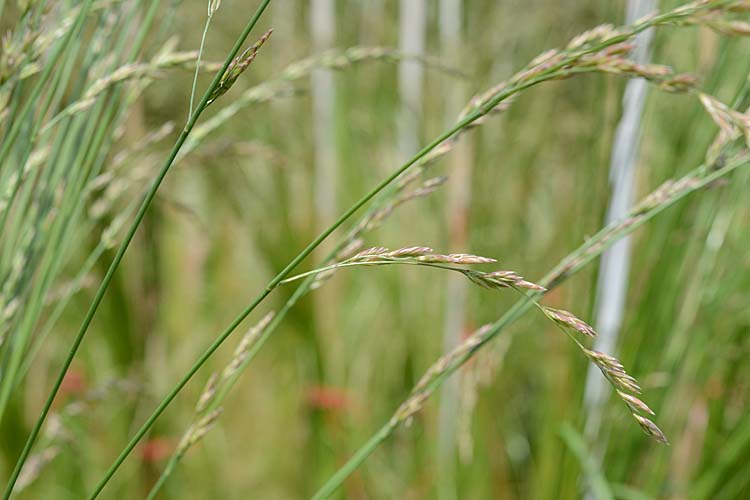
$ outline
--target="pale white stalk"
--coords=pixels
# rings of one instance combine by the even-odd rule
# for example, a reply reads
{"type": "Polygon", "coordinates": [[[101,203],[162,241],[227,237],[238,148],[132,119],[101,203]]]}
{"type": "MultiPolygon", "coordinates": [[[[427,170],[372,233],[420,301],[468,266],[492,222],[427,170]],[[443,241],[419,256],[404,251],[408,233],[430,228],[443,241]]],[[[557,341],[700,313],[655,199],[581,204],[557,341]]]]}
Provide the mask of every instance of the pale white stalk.
{"type": "MultiPolygon", "coordinates": [[[[317,68],[311,72],[311,89],[314,156],[313,171],[313,199],[315,232],[320,231],[329,226],[338,214],[336,199],[338,188],[338,171],[335,134],[335,104],[336,92],[333,72],[329,69],[317,68]]],[[[310,24],[313,52],[318,55],[332,48],[335,38],[335,0],[310,0],[310,24]]],[[[313,296],[315,315],[316,330],[322,332],[332,331],[336,328],[340,288],[335,282],[320,290],[313,296]]],[[[322,259],[332,250],[332,243],[326,242],[316,251],[316,259],[322,259]]],[[[340,343],[321,346],[323,350],[336,359],[340,351],[340,343]]]]}
{"type": "MultiPolygon", "coordinates": [[[[647,82],[643,79],[628,80],[623,97],[622,115],[614,136],[610,164],[610,182],[612,191],[605,224],[609,224],[624,217],[632,206],[638,151],[640,140],[642,114],[647,91],[647,82]]],[[[621,328],[627,293],[630,259],[630,238],[625,236],[602,254],[596,297],[596,329],[599,333],[593,349],[616,354],[618,337],[621,328]]],[[[584,396],[584,404],[587,416],[586,435],[590,442],[604,443],[603,439],[598,435],[606,402],[611,389],[609,385],[595,366],[589,366],[584,396]]],[[[650,44],[654,31],[650,29],[639,33],[634,39],[635,46],[630,58],[638,63],[647,64],[650,59],[650,44]]],[[[630,24],[655,10],[656,0],[628,0],[626,22],[630,24]]],[[[591,498],[591,491],[586,495],[591,498]]]]}
{"type": "Polygon", "coordinates": [[[201,39],[192,86],[189,107],[188,122],[190,121],[193,115],[194,102],[198,76],[207,34],[213,16],[220,6],[222,0],[209,0],[207,8],[207,17],[201,39]]]}
{"type": "MultiPolygon", "coordinates": [[[[412,155],[419,147],[420,118],[422,113],[423,67],[416,60],[402,60],[399,65],[399,73],[398,78],[401,107],[398,126],[399,151],[401,158],[406,158],[412,155]]],[[[424,56],[427,13],[425,0],[400,0],[399,31],[399,48],[402,53],[418,56],[424,56]]]]}
{"type": "MultiPolygon", "coordinates": [[[[439,498],[449,500],[457,499],[455,460],[458,430],[459,390],[460,378],[454,377],[447,380],[441,391],[438,418],[438,438],[437,463],[439,480],[437,489],[439,498]]],[[[451,166],[448,170],[452,174],[448,186],[446,209],[450,248],[456,250],[469,247],[468,234],[468,215],[471,175],[469,152],[466,142],[462,141],[450,157],[451,166]]],[[[447,354],[458,346],[465,326],[467,286],[466,280],[460,275],[449,275],[447,279],[443,334],[443,353],[447,354]]],[[[462,0],[439,0],[439,28],[442,54],[451,64],[460,61],[461,51],[462,0]]],[[[454,82],[446,95],[445,120],[449,125],[460,112],[463,104],[467,99],[465,84],[454,82]]]]}
{"type": "MultiPolygon", "coordinates": [[[[337,171],[335,148],[334,113],[335,87],[331,70],[318,68],[313,71],[311,77],[311,93],[313,109],[314,155],[314,194],[317,226],[322,227],[327,226],[332,220],[336,211],[335,203],[337,171]]],[[[332,47],[335,30],[334,0],[312,0],[310,6],[310,26],[314,53],[320,53],[332,47]]]]}

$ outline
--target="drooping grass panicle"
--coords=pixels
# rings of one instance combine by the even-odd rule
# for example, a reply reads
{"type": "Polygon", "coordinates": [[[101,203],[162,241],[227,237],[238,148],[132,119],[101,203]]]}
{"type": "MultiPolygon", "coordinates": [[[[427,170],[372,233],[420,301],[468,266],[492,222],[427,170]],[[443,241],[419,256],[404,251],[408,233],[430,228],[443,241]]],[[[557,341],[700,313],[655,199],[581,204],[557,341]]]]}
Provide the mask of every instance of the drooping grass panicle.
{"type": "MultiPolygon", "coordinates": [[[[533,297],[527,297],[522,290],[529,290],[540,294],[546,291],[544,287],[528,281],[513,271],[498,271],[486,273],[448,266],[445,264],[480,264],[495,263],[495,259],[468,254],[435,254],[432,248],[421,246],[411,246],[393,250],[382,247],[373,247],[362,251],[338,265],[339,267],[398,264],[426,265],[463,273],[474,283],[486,288],[495,289],[511,288],[516,290],[539,308],[546,317],[568,334],[572,332],[591,338],[597,335],[591,326],[570,312],[538,304],[533,297]]],[[[400,423],[412,416],[422,405],[431,392],[431,384],[445,374],[453,361],[460,358],[479,345],[489,327],[484,327],[476,333],[470,336],[452,352],[441,358],[430,367],[414,388],[410,397],[397,411],[393,418],[400,423]]],[[[640,388],[635,379],[626,373],[622,365],[616,358],[600,352],[587,349],[573,336],[574,342],[591,361],[599,367],[607,380],[612,384],[621,400],[627,405],[634,417],[640,412],[654,414],[646,404],[630,393],[640,394],[640,388]]],[[[650,427],[657,430],[646,433],[662,442],[667,443],[666,438],[652,421],[650,427]]],[[[285,280],[292,281],[311,274],[305,274],[285,280]]],[[[639,424],[643,427],[641,420],[637,419],[639,424]]]]}
{"type": "MultiPolygon", "coordinates": [[[[750,165],[750,153],[743,140],[724,143],[720,152],[724,161],[716,168],[708,169],[706,165],[701,165],[680,179],[666,184],[667,188],[659,188],[637,205],[624,220],[607,226],[566,257],[540,281],[540,286],[551,290],[576,273],[601,254],[609,246],[684,197],[699,190],[719,178],[729,174],[738,168],[750,165]]],[[[482,328],[480,333],[469,336],[466,342],[451,353],[443,357],[430,368],[417,386],[430,388],[414,393],[398,408],[393,417],[366,442],[320,489],[313,498],[317,500],[328,498],[363,461],[404,422],[420,410],[432,391],[474,355],[479,350],[531,307],[539,306],[536,301],[544,292],[532,291],[495,322],[482,328]]],[[[574,338],[577,344],[588,358],[597,365],[610,383],[619,391],[617,395],[623,401],[642,430],[650,437],[664,444],[668,444],[667,438],[654,422],[638,413],[650,414],[650,408],[633,394],[641,393],[637,381],[625,372],[619,360],[607,354],[588,350],[574,338]]],[[[562,315],[562,320],[566,325],[573,323],[577,332],[581,325],[571,319],[568,312],[562,315]]],[[[561,320],[560,315],[554,314],[556,323],[561,320]]]]}

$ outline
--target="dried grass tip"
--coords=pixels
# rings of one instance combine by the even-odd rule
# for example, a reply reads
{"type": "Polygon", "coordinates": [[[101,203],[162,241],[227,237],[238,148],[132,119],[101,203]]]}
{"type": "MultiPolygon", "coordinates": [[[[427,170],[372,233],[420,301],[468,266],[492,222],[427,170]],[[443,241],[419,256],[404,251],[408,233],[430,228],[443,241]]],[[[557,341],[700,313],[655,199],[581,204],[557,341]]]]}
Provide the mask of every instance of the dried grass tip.
{"type": "Polygon", "coordinates": [[[596,337],[597,335],[595,331],[592,327],[569,312],[564,310],[543,306],[542,309],[546,316],[553,321],[564,328],[571,329],[589,337],[596,337]]]}
{"type": "Polygon", "coordinates": [[[484,264],[497,262],[496,259],[469,254],[450,254],[446,255],[440,254],[428,254],[417,257],[417,261],[428,263],[442,263],[465,264],[484,264]]]}
{"type": "Polygon", "coordinates": [[[643,431],[650,437],[666,445],[670,445],[666,437],[659,427],[653,422],[647,418],[639,416],[640,415],[632,414],[643,431]]]}

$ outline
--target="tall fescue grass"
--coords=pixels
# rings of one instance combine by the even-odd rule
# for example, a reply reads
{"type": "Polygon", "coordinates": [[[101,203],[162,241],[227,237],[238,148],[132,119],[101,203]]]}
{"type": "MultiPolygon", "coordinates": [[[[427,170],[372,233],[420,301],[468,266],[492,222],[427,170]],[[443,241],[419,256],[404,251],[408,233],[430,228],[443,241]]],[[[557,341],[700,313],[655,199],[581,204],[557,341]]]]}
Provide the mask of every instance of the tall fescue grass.
{"type": "Polygon", "coordinates": [[[391,121],[399,114],[391,66],[357,64],[366,61],[398,61],[415,56],[382,47],[396,35],[366,17],[341,26],[340,41],[353,48],[309,55],[297,27],[303,23],[287,1],[238,16],[232,2],[209,2],[193,20],[181,14],[199,6],[156,2],[0,3],[3,25],[8,24],[0,67],[0,191],[0,334],[0,412],[5,470],[20,497],[114,496],[297,497],[328,497],[344,485],[346,497],[575,497],[586,491],[602,498],[742,498],[750,486],[742,473],[750,438],[743,412],[747,317],[744,247],[742,188],[747,179],[747,58],[747,2],[714,0],[687,4],[620,29],[606,24],[578,36],[587,26],[621,15],[611,7],[552,9],[555,30],[540,12],[523,11],[513,29],[501,30],[511,8],[486,2],[467,12],[470,51],[460,60],[415,59],[429,71],[422,121],[426,147],[399,169],[391,121]],[[621,87],[619,81],[586,74],[644,78],[655,87],[644,120],[640,201],[626,217],[601,229],[605,206],[606,160],[621,87]],[[342,217],[318,235],[308,162],[312,160],[305,100],[276,101],[305,93],[304,80],[316,69],[348,69],[336,78],[335,153],[341,169],[335,194],[342,217]],[[610,244],[642,227],[637,236],[624,336],[616,354],[586,348],[594,273],[586,270],[610,244]],[[439,165],[461,141],[475,152],[468,247],[440,253],[415,244],[446,248],[440,189],[450,172],[439,165]],[[437,481],[433,459],[438,425],[428,398],[451,375],[459,377],[458,432],[450,479],[437,481]],[[464,274],[472,286],[462,340],[453,351],[441,353],[441,269],[464,274]],[[595,364],[618,391],[596,436],[582,438],[581,396],[587,361],[595,364]],[[468,74],[476,95],[447,129],[441,112],[443,90],[468,74]],[[655,59],[671,65],[637,65],[627,57],[634,34],[656,26],[655,59]],[[225,353],[218,348],[257,307],[267,315],[225,353]],[[243,42],[258,20],[276,31],[264,47],[243,42]],[[307,271],[294,271],[330,235],[332,252],[307,271]],[[309,292],[337,285],[336,303],[309,302],[309,292]],[[467,252],[496,256],[502,266],[539,279],[487,268],[492,261],[467,252]],[[188,383],[206,363],[214,368],[204,387],[188,383]],[[183,30],[199,34],[186,43],[199,51],[177,52],[183,30]],[[217,28],[242,35],[233,43],[212,35],[217,28]],[[551,334],[557,326],[573,339],[551,334]],[[188,400],[172,403],[184,388],[188,400]]]}

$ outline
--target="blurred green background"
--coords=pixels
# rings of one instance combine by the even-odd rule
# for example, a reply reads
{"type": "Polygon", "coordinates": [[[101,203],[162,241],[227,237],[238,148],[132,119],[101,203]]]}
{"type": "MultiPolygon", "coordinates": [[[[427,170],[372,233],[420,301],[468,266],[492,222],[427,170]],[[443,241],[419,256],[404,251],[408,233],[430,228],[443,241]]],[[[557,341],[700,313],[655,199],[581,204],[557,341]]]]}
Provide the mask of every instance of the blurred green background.
{"type": "MultiPolygon", "coordinates": [[[[322,99],[308,77],[293,83],[293,94],[245,107],[175,165],[130,248],[57,401],[35,454],[54,447],[55,455],[18,498],[79,498],[88,493],[128,438],[195,359],[268,280],[304,247],[331,216],[342,212],[407,157],[402,147],[409,135],[423,145],[443,131],[468,99],[513,74],[537,55],[600,23],[624,23],[626,1],[474,0],[458,3],[462,18],[458,37],[447,44],[437,2],[426,2],[424,52],[444,65],[424,64],[415,111],[399,87],[399,62],[367,61],[325,74],[322,99]],[[322,189],[331,205],[323,208],[314,201],[322,189]],[[321,174],[321,157],[334,170],[321,174]]],[[[589,477],[607,480],[617,498],[738,499],[750,497],[750,364],[750,264],[746,173],[740,170],[728,183],[702,190],[635,232],[624,319],[615,353],[638,380],[672,446],[663,447],[645,437],[617,401],[610,397],[597,435],[583,438],[587,415],[582,398],[589,364],[574,345],[534,310],[458,373],[455,429],[446,436],[440,426],[441,396],[436,395],[408,428],[399,429],[346,483],[340,498],[581,498],[589,477]]],[[[459,314],[459,336],[501,316],[515,297],[467,286],[465,307],[457,309],[450,277],[436,270],[398,267],[342,270],[293,309],[227,398],[217,426],[187,454],[161,493],[163,498],[303,498],[314,492],[395,410],[425,370],[443,351],[448,311],[459,314]]],[[[621,112],[625,80],[595,75],[541,85],[523,93],[509,110],[464,136],[462,146],[430,170],[450,179],[437,193],[399,208],[382,227],[366,235],[366,246],[426,245],[445,252],[469,252],[498,258],[500,266],[536,280],[603,225],[610,195],[609,166],[613,137],[621,112]],[[464,207],[453,183],[464,187],[464,207]]],[[[234,87],[206,111],[203,121],[219,112],[247,89],[282,71],[288,64],[330,48],[400,46],[401,6],[395,0],[335,1],[329,40],[316,40],[311,29],[314,2],[274,0],[253,36],[272,26],[275,33],[234,87]]],[[[637,158],[636,199],[700,164],[717,129],[693,96],[665,94],[650,87],[643,114],[637,158]]],[[[119,151],[133,151],[118,172],[133,179],[116,203],[123,211],[162,162],[186,117],[192,76],[190,69],[166,69],[128,106],[123,132],[104,153],[111,164],[119,151]],[[139,149],[145,135],[171,121],[176,128],[162,140],[139,149]]],[[[113,252],[107,249],[87,275],[14,394],[2,427],[2,460],[9,471],[113,252]]],[[[703,88],[730,103],[749,70],[748,43],[696,28],[663,28],[655,33],[652,60],[699,76],[703,88]]],[[[234,338],[200,371],[105,490],[103,498],[143,498],[193,417],[193,408],[211,371],[221,370],[232,357],[234,338]]],[[[205,20],[205,1],[164,2],[140,59],[148,60],[172,36],[180,50],[197,49],[205,20]]],[[[208,33],[204,59],[220,62],[256,6],[254,1],[223,0],[208,33]]],[[[594,322],[597,268],[593,265],[544,299],[594,322]]],[[[113,216],[105,215],[83,230],[55,283],[64,287],[93,250],[113,216]]],[[[295,288],[291,285],[276,291],[243,328],[284,303],[295,288]]],[[[141,9],[132,2],[113,2],[112,16],[141,9]]],[[[0,26],[12,29],[14,7],[9,5],[0,26]]],[[[205,89],[212,75],[201,74],[198,89],[205,89]]],[[[678,4],[662,0],[662,11],[678,4]]]]}

